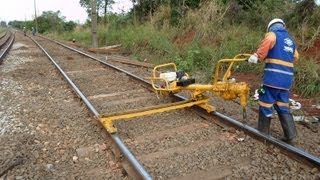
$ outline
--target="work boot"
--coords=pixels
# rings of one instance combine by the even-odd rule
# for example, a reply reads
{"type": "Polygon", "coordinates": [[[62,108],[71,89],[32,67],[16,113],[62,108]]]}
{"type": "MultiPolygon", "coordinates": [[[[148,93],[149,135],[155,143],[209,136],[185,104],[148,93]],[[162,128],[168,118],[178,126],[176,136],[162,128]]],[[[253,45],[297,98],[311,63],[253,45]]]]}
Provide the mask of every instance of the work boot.
{"type": "Polygon", "coordinates": [[[270,127],[271,117],[267,117],[261,112],[259,112],[258,126],[258,130],[263,133],[269,135],[270,129],[270,127]]]}
{"type": "Polygon", "coordinates": [[[279,117],[280,121],[284,134],[284,138],[281,139],[289,144],[294,144],[294,139],[297,135],[297,133],[295,125],[292,114],[288,113],[286,114],[279,114],[279,117]]]}

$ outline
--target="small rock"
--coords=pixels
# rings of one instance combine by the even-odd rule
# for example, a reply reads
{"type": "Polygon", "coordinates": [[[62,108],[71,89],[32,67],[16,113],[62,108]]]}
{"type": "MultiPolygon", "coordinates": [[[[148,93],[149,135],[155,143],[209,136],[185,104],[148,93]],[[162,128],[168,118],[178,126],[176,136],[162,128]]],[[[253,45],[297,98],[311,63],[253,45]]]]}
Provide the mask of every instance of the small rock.
{"type": "Polygon", "coordinates": [[[33,154],[36,159],[39,158],[39,153],[36,151],[34,151],[33,154]]]}
{"type": "Polygon", "coordinates": [[[317,168],[313,168],[311,171],[312,174],[316,174],[318,171],[318,169],[317,168]]]}
{"type": "Polygon", "coordinates": [[[290,167],[291,172],[295,173],[297,171],[294,167],[290,167]]]}
{"type": "Polygon", "coordinates": [[[99,152],[100,148],[99,149],[99,144],[95,144],[94,146],[94,150],[97,154],[99,152]]]}
{"type": "Polygon", "coordinates": [[[53,164],[47,164],[46,167],[48,171],[53,171],[54,169],[52,168],[54,168],[53,164]]]}
{"type": "Polygon", "coordinates": [[[77,155],[80,157],[86,157],[90,156],[91,153],[94,152],[95,149],[92,147],[82,147],[84,148],[80,148],[76,149],[77,155]]]}
{"type": "Polygon", "coordinates": [[[278,154],[277,157],[278,160],[282,160],[280,159],[282,158],[280,154],[278,154]]]}
{"type": "Polygon", "coordinates": [[[62,162],[67,161],[67,154],[63,154],[65,155],[62,155],[61,160],[62,162]]]}
{"type": "Polygon", "coordinates": [[[111,165],[111,167],[115,165],[114,161],[109,161],[108,163],[110,167],[111,165]]]}
{"type": "Polygon", "coordinates": [[[276,148],[274,148],[274,152],[276,153],[280,153],[280,149],[276,148]]]}
{"type": "Polygon", "coordinates": [[[76,162],[78,161],[78,157],[77,156],[73,156],[73,161],[76,162]]]}
{"type": "Polygon", "coordinates": [[[279,167],[278,166],[278,164],[276,163],[272,163],[272,167],[275,168],[279,167]]]}
{"type": "Polygon", "coordinates": [[[15,178],[16,180],[20,180],[24,179],[23,176],[16,176],[15,178]]]}
{"type": "Polygon", "coordinates": [[[107,145],[104,143],[100,145],[99,146],[100,151],[105,151],[107,149],[107,145]]]}

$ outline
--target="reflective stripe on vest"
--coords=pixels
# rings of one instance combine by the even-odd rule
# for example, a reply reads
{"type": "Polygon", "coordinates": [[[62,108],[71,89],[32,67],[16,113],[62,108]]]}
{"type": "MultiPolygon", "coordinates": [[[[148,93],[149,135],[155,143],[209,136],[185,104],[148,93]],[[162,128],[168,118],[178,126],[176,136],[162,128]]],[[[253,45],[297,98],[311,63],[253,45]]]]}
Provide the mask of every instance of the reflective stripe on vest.
{"type": "Polygon", "coordinates": [[[290,62],[285,61],[277,59],[272,59],[268,58],[270,59],[265,59],[266,64],[267,63],[270,63],[277,64],[289,67],[294,67],[294,64],[290,62]]]}

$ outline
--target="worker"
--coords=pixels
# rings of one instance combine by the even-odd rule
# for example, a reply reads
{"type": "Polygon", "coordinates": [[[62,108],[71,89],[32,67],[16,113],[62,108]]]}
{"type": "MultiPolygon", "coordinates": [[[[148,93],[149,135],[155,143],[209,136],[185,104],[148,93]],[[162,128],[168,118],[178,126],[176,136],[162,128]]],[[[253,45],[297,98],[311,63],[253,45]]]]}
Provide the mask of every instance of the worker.
{"type": "Polygon", "coordinates": [[[26,35],[26,31],[27,33],[26,27],[23,27],[23,32],[25,37],[26,35]]]}
{"type": "Polygon", "coordinates": [[[267,31],[256,52],[248,58],[248,62],[256,64],[260,60],[265,62],[264,72],[262,84],[259,90],[259,109],[258,130],[263,133],[269,134],[270,128],[270,123],[273,112],[273,108],[277,111],[284,135],[282,140],[290,144],[294,144],[294,139],[297,134],[295,125],[292,114],[290,113],[289,104],[290,88],[291,88],[294,76],[294,62],[298,60],[298,53],[295,42],[287,31],[284,21],[277,18],[270,21],[267,27],[267,31]]]}
{"type": "Polygon", "coordinates": [[[36,32],[34,27],[32,27],[32,33],[34,37],[36,32]]]}

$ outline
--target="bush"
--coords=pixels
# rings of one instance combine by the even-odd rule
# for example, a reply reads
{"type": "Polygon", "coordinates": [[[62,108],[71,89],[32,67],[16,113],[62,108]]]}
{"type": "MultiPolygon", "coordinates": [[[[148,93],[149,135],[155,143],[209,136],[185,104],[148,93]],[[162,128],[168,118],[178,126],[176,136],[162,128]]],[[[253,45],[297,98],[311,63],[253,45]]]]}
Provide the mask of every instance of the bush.
{"type": "Polygon", "coordinates": [[[320,69],[320,65],[316,63],[315,62],[314,60],[300,59],[295,68],[296,71],[295,76],[295,82],[293,90],[304,96],[313,97],[319,97],[320,95],[320,74],[319,76],[320,69]]]}
{"type": "MultiPolygon", "coordinates": [[[[147,59],[150,63],[160,64],[174,61],[178,66],[178,68],[190,73],[203,75],[206,81],[211,81],[215,66],[218,60],[226,58],[231,58],[240,53],[251,53],[255,52],[266,30],[266,26],[271,19],[277,17],[284,18],[290,31],[298,42],[298,48],[312,44],[319,36],[320,11],[319,7],[315,8],[310,15],[307,15],[304,23],[299,22],[299,13],[294,12],[296,3],[292,3],[292,1],[268,0],[249,1],[229,0],[222,1],[215,0],[211,1],[201,1],[200,7],[190,8],[183,11],[183,17],[178,16],[172,17],[173,13],[172,7],[169,3],[157,8],[148,22],[141,24],[133,23],[132,14],[124,15],[109,15],[108,20],[108,24],[104,26],[99,26],[98,31],[99,46],[122,44],[122,48],[134,56],[133,58],[139,60],[143,60],[147,59]],[[191,39],[186,42],[180,44],[175,41],[178,39],[187,40],[190,31],[194,34],[191,39]],[[244,7],[244,2],[251,2],[248,6],[244,7]],[[272,10],[272,17],[269,15],[272,10]]],[[[298,92],[306,96],[319,95],[319,65],[313,60],[305,60],[304,63],[298,62],[297,67],[296,80],[293,89],[298,92]]],[[[78,41],[84,42],[87,46],[91,45],[90,27],[82,29],[78,29],[70,33],[65,33],[64,37],[70,40],[74,38],[78,41]]],[[[239,63],[238,71],[246,72],[251,71],[263,74],[263,64],[253,66],[246,63],[239,63]]]]}

